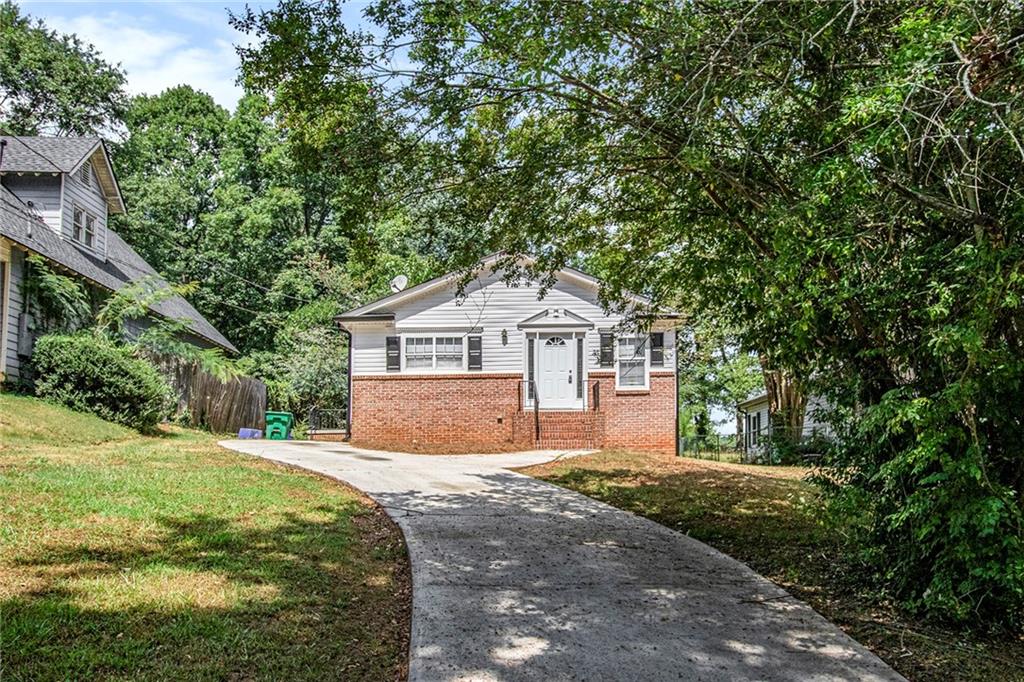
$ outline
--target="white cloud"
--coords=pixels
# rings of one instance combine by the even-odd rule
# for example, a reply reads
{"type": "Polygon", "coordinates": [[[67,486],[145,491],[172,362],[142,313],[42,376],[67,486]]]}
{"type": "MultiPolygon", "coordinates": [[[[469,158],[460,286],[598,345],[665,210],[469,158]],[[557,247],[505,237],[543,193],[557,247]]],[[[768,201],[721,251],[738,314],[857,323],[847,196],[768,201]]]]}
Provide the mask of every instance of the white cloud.
{"type": "Polygon", "coordinates": [[[120,64],[127,74],[127,89],[132,94],[157,94],[170,87],[186,84],[211,95],[218,104],[233,110],[243,90],[235,84],[238,60],[231,41],[234,32],[227,26],[226,17],[222,17],[223,31],[216,26],[207,26],[225,36],[210,38],[155,26],[152,20],[119,12],[112,12],[101,16],[83,15],[72,17],[42,16],[49,27],[62,33],[76,33],[83,41],[93,44],[107,61],[120,64]]]}

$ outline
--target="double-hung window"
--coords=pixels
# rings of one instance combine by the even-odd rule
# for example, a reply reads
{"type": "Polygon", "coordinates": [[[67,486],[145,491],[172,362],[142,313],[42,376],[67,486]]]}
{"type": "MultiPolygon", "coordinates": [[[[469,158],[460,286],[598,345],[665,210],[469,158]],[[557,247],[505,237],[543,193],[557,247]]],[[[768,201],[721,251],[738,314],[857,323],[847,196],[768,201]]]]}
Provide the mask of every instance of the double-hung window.
{"type": "Polygon", "coordinates": [[[434,339],[430,337],[405,338],[405,365],[407,369],[420,369],[433,367],[433,345],[434,339]]]}
{"type": "Polygon", "coordinates": [[[460,337],[439,337],[435,339],[435,354],[436,368],[443,369],[461,369],[463,366],[463,339],[460,337]]]}
{"type": "Polygon", "coordinates": [[[636,390],[648,388],[647,338],[640,336],[627,336],[618,338],[617,377],[617,387],[621,389],[631,389],[636,390]]]}
{"type": "Polygon", "coordinates": [[[73,239],[78,242],[90,248],[94,247],[95,241],[96,221],[96,217],[76,205],[73,209],[73,239]]]}
{"type": "Polygon", "coordinates": [[[462,337],[405,337],[405,369],[464,369],[464,345],[462,337]]]}

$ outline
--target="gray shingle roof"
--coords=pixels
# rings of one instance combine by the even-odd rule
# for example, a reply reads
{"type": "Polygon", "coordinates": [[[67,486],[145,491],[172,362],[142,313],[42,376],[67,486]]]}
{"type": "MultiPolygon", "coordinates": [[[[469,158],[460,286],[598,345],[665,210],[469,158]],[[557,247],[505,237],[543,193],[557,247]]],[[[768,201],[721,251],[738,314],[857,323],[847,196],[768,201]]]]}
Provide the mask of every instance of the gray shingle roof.
{"type": "Polygon", "coordinates": [[[62,137],[0,136],[0,140],[7,142],[3,155],[0,171],[11,172],[63,172],[68,173],[74,170],[90,151],[100,143],[100,138],[95,136],[83,137],[62,137]]]}
{"type": "MultiPolygon", "coordinates": [[[[111,291],[117,291],[129,284],[144,278],[151,278],[166,286],[166,282],[158,277],[157,272],[111,229],[107,230],[107,257],[106,261],[91,254],[62,238],[42,221],[27,218],[26,208],[16,196],[0,185],[0,235],[54,262],[111,291]]],[[[190,331],[216,345],[233,352],[238,350],[187,301],[180,296],[175,296],[153,305],[150,309],[163,317],[180,321],[187,325],[190,331]]]]}

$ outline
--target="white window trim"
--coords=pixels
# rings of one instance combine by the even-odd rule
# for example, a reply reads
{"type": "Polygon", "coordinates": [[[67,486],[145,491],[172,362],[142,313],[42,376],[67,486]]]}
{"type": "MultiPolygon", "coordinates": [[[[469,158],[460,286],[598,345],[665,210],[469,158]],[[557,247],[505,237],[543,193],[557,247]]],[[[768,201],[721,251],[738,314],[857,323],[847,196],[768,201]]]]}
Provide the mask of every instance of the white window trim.
{"type": "Polygon", "coordinates": [[[625,334],[613,336],[613,341],[615,376],[615,386],[617,392],[646,392],[650,390],[650,377],[651,371],[650,348],[649,337],[639,334],[625,334]],[[625,386],[621,384],[620,341],[624,339],[629,339],[631,338],[636,339],[636,342],[642,346],[644,350],[644,381],[643,385],[635,386],[625,386]]]}
{"type": "Polygon", "coordinates": [[[86,249],[96,252],[98,252],[98,247],[100,227],[100,218],[77,203],[72,203],[72,225],[71,238],[74,243],[86,249]],[[75,213],[81,212],[83,216],[82,233],[82,240],[75,237],[75,213]],[[84,240],[86,232],[86,226],[88,218],[91,218],[93,223],[92,238],[92,244],[87,244],[84,240]]]}
{"type": "Polygon", "coordinates": [[[442,331],[415,331],[399,334],[400,362],[400,372],[411,374],[454,374],[468,372],[468,339],[466,334],[460,333],[446,333],[442,331]],[[432,339],[432,367],[418,367],[408,368],[406,362],[406,339],[413,339],[428,338],[432,339]],[[437,368],[437,342],[438,338],[461,338],[462,360],[460,368],[437,368]]]}

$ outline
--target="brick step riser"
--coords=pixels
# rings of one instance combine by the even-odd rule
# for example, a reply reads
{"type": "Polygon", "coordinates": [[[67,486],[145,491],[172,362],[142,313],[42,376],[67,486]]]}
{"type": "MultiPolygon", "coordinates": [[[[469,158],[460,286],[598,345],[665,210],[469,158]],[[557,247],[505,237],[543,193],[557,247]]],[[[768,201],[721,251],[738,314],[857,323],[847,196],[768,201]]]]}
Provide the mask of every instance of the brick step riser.
{"type": "Polygon", "coordinates": [[[540,440],[536,446],[539,449],[594,449],[593,443],[589,441],[561,441],[563,440],[554,441],[540,440]]]}

